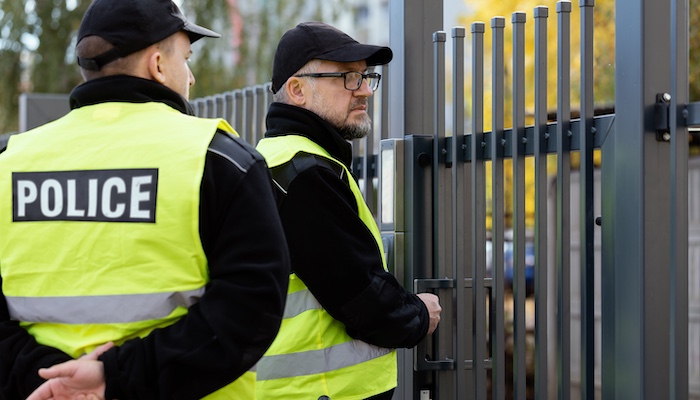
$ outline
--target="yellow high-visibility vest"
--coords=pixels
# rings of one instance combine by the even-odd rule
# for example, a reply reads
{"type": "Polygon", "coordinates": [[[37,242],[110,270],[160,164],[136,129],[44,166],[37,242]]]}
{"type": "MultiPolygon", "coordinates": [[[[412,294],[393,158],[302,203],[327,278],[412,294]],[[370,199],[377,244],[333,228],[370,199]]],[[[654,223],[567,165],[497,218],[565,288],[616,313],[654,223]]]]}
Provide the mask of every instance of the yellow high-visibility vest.
{"type": "MultiPolygon", "coordinates": [[[[256,366],[257,378],[256,391],[259,399],[314,400],[325,394],[333,400],[357,400],[388,391],[397,385],[397,363],[395,350],[375,346],[352,338],[346,332],[344,324],[330,316],[322,307],[303,282],[295,274],[291,274],[283,320],[279,333],[269,349],[256,366]]],[[[358,186],[343,163],[334,158],[318,144],[304,137],[295,135],[261,139],[256,149],[265,157],[269,168],[281,165],[289,161],[299,152],[320,156],[340,165],[348,177],[350,187],[356,199],[360,218],[374,236],[386,267],[380,232],[358,186]]]]}
{"type": "MultiPolygon", "coordinates": [[[[155,329],[171,325],[183,317],[204,292],[209,279],[208,266],[199,235],[199,196],[207,149],[218,128],[237,135],[225,120],[196,118],[181,113],[161,103],[134,103],[114,102],[81,107],[56,121],[10,138],[6,151],[0,156],[0,271],[10,314],[41,344],[57,348],[76,358],[109,341],[120,344],[131,338],[144,337],[155,329]]],[[[254,373],[250,372],[207,398],[254,399],[254,373]]]]}

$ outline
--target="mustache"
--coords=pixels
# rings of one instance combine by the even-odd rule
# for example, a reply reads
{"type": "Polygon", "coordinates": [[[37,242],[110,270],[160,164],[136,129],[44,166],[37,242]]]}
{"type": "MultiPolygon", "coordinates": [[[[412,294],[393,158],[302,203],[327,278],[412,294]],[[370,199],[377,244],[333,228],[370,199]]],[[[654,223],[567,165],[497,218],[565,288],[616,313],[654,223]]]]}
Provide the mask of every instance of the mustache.
{"type": "Polygon", "coordinates": [[[368,105],[368,100],[365,98],[361,98],[353,101],[350,106],[350,110],[353,110],[361,107],[365,107],[365,109],[368,105]]]}

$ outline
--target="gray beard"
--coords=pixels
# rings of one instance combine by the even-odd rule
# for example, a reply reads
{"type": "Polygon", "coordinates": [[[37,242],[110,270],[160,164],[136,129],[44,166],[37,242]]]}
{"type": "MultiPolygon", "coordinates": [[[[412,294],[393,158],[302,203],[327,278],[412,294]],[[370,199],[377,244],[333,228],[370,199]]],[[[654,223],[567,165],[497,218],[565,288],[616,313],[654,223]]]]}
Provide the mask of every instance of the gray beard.
{"type": "Polygon", "coordinates": [[[372,127],[370,121],[364,121],[363,123],[355,125],[339,127],[338,130],[341,136],[346,140],[351,140],[364,138],[366,136],[370,133],[372,127]]]}

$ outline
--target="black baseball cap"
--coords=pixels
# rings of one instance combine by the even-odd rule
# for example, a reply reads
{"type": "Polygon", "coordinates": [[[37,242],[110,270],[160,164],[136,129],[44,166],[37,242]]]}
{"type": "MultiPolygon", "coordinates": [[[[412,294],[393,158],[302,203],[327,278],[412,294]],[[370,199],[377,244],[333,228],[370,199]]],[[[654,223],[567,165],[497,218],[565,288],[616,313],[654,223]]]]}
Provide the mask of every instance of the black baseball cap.
{"type": "Polygon", "coordinates": [[[274,57],[272,79],[272,92],[276,93],[284,84],[292,76],[308,62],[315,59],[339,62],[352,62],[366,60],[368,66],[381,65],[389,63],[393,57],[391,49],[387,47],[363,44],[358,42],[343,32],[332,26],[319,22],[305,22],[299,24],[294,28],[286,32],[280,40],[274,57]]]}
{"type": "Polygon", "coordinates": [[[119,58],[124,57],[158,42],[180,31],[187,33],[192,43],[205,36],[217,38],[222,35],[192,23],[187,20],[173,1],[169,0],[94,0],[88,8],[82,19],[78,34],[78,42],[88,36],[96,35],[108,41],[114,48],[93,58],[84,58],[78,57],[78,64],[85,69],[97,71],[103,66],[119,58]]]}

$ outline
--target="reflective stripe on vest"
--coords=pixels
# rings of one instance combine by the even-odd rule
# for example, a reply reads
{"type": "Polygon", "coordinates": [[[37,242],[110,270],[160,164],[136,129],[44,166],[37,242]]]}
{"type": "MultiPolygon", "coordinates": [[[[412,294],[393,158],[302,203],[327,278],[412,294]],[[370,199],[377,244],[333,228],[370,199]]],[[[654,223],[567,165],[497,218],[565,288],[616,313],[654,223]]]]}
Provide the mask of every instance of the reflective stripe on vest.
{"type": "Polygon", "coordinates": [[[126,323],[160,319],[167,317],[178,307],[183,307],[187,308],[196,303],[203,294],[205,289],[202,288],[184,292],[144,294],[89,296],[39,297],[22,297],[10,296],[6,297],[9,312],[13,319],[25,322],[36,323],[40,322],[66,324],[97,324],[126,323]]]}
{"type": "Polygon", "coordinates": [[[306,289],[292,293],[288,293],[284,311],[283,318],[292,318],[306,311],[316,309],[322,309],[322,307],[318,301],[308,289],[306,289]]]}
{"type": "Polygon", "coordinates": [[[391,353],[392,349],[382,348],[357,340],[354,340],[331,347],[312,351],[289,354],[284,354],[264,357],[257,363],[258,380],[264,380],[284,378],[315,374],[331,371],[362,363],[391,353]]]}
{"type": "MultiPolygon", "coordinates": [[[[291,274],[282,326],[274,342],[257,365],[257,394],[260,399],[280,400],[315,399],[324,394],[334,400],[361,399],[385,392],[396,386],[397,368],[395,350],[377,347],[352,338],[347,333],[344,325],[330,316],[321,306],[302,281],[295,274],[291,274]]],[[[330,156],[325,150],[307,138],[293,135],[262,139],[256,149],[264,156],[269,167],[273,168],[289,161],[299,152],[321,156],[342,166],[356,200],[360,218],[374,237],[386,270],[380,232],[358,186],[345,166],[339,161],[330,156]]]]}

